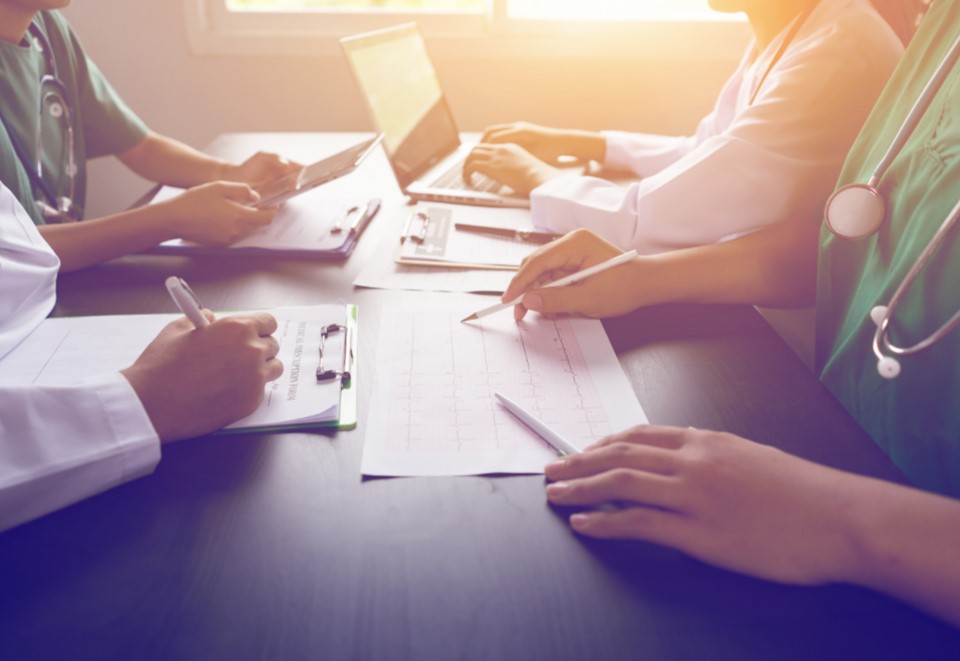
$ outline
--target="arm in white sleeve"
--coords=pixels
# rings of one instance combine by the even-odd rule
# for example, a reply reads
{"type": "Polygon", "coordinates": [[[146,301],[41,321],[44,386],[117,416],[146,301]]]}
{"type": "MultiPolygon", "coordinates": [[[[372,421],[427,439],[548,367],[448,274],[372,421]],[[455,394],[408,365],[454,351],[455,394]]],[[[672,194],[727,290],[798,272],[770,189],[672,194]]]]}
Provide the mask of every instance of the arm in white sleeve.
{"type": "Polygon", "coordinates": [[[861,25],[862,14],[841,19],[788,51],[766,81],[754,105],[743,106],[725,132],[705,139],[676,162],[626,187],[592,177],[563,176],[543,184],[531,193],[532,219],[536,226],[563,233],[584,226],[625,249],[634,248],[646,254],[711,243],[790,218],[807,218],[818,213],[832,189],[847,152],[900,56],[901,46],[890,30],[861,25]]]}
{"type": "Polygon", "coordinates": [[[145,410],[127,380],[120,373],[113,373],[72,386],[0,386],[0,531],[15,526],[152,472],[160,459],[160,442],[145,410]]]}

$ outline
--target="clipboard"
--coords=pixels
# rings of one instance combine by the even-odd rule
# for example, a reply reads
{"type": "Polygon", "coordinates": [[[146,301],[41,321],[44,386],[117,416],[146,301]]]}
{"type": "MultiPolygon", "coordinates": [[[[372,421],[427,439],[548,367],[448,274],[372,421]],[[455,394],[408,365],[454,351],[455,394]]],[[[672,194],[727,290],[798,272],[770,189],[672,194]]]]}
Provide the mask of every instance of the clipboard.
{"type": "Polygon", "coordinates": [[[334,261],[344,260],[352,253],[363,233],[382,207],[379,197],[362,200],[340,199],[310,199],[306,197],[289,202],[282,208],[273,224],[231,245],[222,247],[204,246],[177,239],[166,241],[144,252],[150,254],[192,256],[266,256],[334,261]],[[316,247],[303,247],[315,242],[316,247]]]}
{"type": "Polygon", "coordinates": [[[452,268],[504,270],[514,271],[518,269],[522,259],[538,248],[538,244],[516,240],[514,236],[458,230],[456,225],[468,221],[477,222],[485,217],[499,220],[504,227],[515,226],[518,230],[529,225],[529,210],[509,208],[487,208],[437,204],[421,204],[411,209],[403,209],[404,215],[399,250],[395,260],[396,264],[452,268]]]}
{"type": "Polygon", "coordinates": [[[235,435],[249,433],[264,433],[316,429],[326,429],[351,430],[356,428],[358,420],[358,389],[356,385],[358,332],[358,306],[349,303],[346,307],[346,321],[347,331],[344,335],[346,355],[350,356],[349,360],[351,374],[349,379],[345,382],[341,376],[341,390],[339,410],[339,417],[335,420],[300,424],[278,425],[273,425],[235,429],[226,428],[216,431],[213,435],[235,435]]]}

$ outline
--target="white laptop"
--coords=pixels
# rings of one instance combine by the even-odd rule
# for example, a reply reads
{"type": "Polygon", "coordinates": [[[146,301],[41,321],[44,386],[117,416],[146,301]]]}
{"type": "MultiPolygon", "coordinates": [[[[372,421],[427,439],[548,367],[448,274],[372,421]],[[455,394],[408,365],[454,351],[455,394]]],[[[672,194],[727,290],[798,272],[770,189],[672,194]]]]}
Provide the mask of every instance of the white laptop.
{"type": "Polygon", "coordinates": [[[474,146],[460,143],[459,133],[418,27],[412,23],[344,38],[341,43],[378,129],[384,136],[383,145],[399,184],[405,193],[416,200],[491,206],[529,207],[529,199],[513,194],[510,189],[483,175],[475,174],[469,183],[462,178],[463,161],[474,146]]]}

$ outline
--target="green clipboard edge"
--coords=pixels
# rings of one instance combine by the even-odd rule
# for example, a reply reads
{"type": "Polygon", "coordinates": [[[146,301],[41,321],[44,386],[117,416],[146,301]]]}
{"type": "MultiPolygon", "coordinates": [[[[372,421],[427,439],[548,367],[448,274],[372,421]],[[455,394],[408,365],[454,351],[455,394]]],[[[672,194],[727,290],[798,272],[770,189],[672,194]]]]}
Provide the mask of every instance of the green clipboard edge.
{"type": "Polygon", "coordinates": [[[353,429],[357,426],[358,416],[358,390],[356,386],[358,359],[357,351],[359,334],[358,325],[358,306],[349,303],[346,307],[347,313],[347,325],[350,331],[351,344],[349,348],[353,353],[350,385],[341,388],[340,414],[339,419],[325,422],[315,422],[284,425],[274,425],[240,428],[242,429],[221,429],[213,435],[233,435],[253,433],[264,433],[316,429],[328,429],[333,428],[347,430],[353,429]]]}

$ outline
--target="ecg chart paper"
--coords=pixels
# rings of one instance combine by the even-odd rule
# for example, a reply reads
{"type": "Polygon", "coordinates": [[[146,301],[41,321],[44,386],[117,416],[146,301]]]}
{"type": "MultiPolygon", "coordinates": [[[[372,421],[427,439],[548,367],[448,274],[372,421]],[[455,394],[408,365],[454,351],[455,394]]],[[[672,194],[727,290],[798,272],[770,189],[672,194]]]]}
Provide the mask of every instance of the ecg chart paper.
{"type": "Polygon", "coordinates": [[[599,321],[583,319],[550,320],[536,315],[518,324],[509,311],[462,325],[459,320],[474,310],[469,309],[473,299],[454,299],[457,304],[410,310],[396,305],[386,308],[376,356],[377,383],[372,397],[361,471],[369,476],[440,476],[503,473],[540,473],[557,454],[495,400],[493,393],[499,391],[513,399],[574,444],[582,448],[611,433],[647,421],[599,321]]]}

